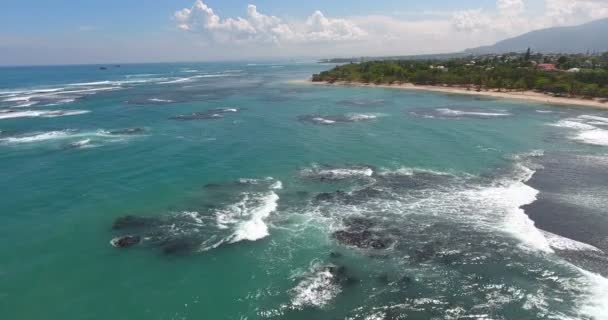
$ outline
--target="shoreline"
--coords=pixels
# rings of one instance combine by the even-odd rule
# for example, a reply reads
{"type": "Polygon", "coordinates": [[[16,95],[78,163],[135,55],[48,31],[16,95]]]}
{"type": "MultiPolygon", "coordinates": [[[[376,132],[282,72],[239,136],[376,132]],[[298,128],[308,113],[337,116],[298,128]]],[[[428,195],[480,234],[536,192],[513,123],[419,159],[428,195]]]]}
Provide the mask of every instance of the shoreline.
{"type": "Polygon", "coordinates": [[[456,94],[476,96],[482,96],[495,98],[521,100],[547,104],[570,106],[589,107],[599,109],[608,110],[608,102],[604,102],[594,99],[590,99],[563,97],[553,97],[546,94],[533,91],[505,92],[491,91],[482,91],[468,90],[462,87],[456,87],[421,85],[416,85],[409,83],[393,85],[385,84],[370,84],[347,82],[342,81],[333,83],[325,82],[314,82],[311,80],[293,80],[288,83],[299,84],[309,84],[314,85],[337,86],[364,87],[397,89],[404,90],[417,90],[452,94],[456,94]]]}

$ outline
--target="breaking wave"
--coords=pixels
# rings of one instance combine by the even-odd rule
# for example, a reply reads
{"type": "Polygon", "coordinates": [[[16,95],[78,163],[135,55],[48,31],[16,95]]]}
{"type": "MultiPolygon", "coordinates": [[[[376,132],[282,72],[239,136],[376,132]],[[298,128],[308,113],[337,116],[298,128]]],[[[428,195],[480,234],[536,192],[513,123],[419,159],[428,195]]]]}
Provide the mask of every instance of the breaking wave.
{"type": "Polygon", "coordinates": [[[371,177],[374,173],[373,168],[365,166],[337,167],[323,166],[314,166],[300,170],[300,176],[304,178],[313,179],[340,180],[352,178],[364,178],[371,177]]]}
{"type": "Polygon", "coordinates": [[[297,309],[301,309],[305,307],[323,307],[330,303],[342,290],[336,280],[336,278],[329,267],[324,267],[314,263],[311,268],[303,277],[296,287],[291,290],[293,295],[291,303],[291,307],[297,309]]]}
{"type": "Polygon", "coordinates": [[[499,117],[510,116],[511,114],[503,112],[492,112],[474,111],[470,111],[458,110],[447,108],[440,108],[436,109],[440,115],[451,117],[473,116],[484,117],[499,117]]]}
{"type": "Polygon", "coordinates": [[[229,242],[234,243],[242,241],[255,241],[264,238],[269,235],[269,231],[265,221],[277,208],[279,197],[274,191],[263,195],[256,195],[245,194],[242,201],[226,209],[222,210],[217,213],[218,228],[227,228],[231,225],[235,226],[235,231],[229,238],[229,242]]]}
{"type": "Polygon", "coordinates": [[[570,139],[587,144],[601,146],[608,146],[608,129],[599,128],[602,126],[608,126],[608,118],[588,115],[582,115],[575,118],[568,118],[553,124],[553,126],[575,130],[576,134],[570,137],[570,139]]]}
{"type": "Polygon", "coordinates": [[[121,141],[126,137],[140,132],[132,132],[128,130],[106,131],[107,130],[88,131],[80,131],[72,129],[67,129],[65,130],[61,130],[42,132],[34,132],[17,135],[7,136],[0,139],[0,143],[17,145],[56,141],[61,142],[65,141],[69,143],[65,147],[82,147],[86,145],[91,146],[90,142],[106,142],[121,141]]]}
{"type": "Polygon", "coordinates": [[[421,108],[415,109],[409,111],[409,115],[425,118],[453,119],[472,118],[485,119],[498,118],[511,116],[512,114],[502,110],[468,109],[438,108],[433,109],[425,108],[421,108]]]}

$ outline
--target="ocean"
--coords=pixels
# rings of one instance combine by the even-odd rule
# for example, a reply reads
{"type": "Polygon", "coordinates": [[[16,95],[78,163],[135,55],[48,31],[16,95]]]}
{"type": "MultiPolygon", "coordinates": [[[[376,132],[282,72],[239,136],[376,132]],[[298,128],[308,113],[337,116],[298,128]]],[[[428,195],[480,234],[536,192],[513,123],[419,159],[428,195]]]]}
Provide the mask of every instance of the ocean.
{"type": "Polygon", "coordinates": [[[273,63],[201,63],[86,66],[14,67],[0,68],[0,313],[3,319],[356,319],[608,319],[608,111],[467,96],[381,88],[324,86],[295,82],[332,67],[312,62],[285,61],[273,63]]]}

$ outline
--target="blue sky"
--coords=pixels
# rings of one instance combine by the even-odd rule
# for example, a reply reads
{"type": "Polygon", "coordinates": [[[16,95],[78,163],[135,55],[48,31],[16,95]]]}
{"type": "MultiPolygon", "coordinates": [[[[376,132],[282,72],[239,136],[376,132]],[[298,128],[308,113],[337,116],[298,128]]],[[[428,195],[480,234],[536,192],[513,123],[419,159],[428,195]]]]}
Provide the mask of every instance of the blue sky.
{"type": "Polygon", "coordinates": [[[97,0],[2,0],[0,7],[0,65],[171,61],[194,60],[198,61],[271,58],[430,53],[455,51],[478,45],[490,44],[498,40],[538,28],[581,23],[608,16],[608,0],[427,0],[423,1],[393,0],[362,1],[326,0],[289,1],[281,0],[97,0]]]}

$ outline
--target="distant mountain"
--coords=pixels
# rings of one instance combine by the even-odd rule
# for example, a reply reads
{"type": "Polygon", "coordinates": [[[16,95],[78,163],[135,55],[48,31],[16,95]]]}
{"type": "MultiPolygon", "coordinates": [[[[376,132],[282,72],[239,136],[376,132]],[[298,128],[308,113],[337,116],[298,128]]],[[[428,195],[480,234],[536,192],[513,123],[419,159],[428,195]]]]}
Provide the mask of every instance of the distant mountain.
{"type": "Polygon", "coordinates": [[[519,52],[525,51],[529,46],[534,52],[547,53],[584,53],[588,51],[593,52],[604,52],[608,51],[608,18],[606,18],[577,26],[565,27],[555,27],[533,31],[516,37],[504,40],[490,46],[484,46],[465,50],[465,53],[472,54],[485,54],[496,53],[519,52]]]}

